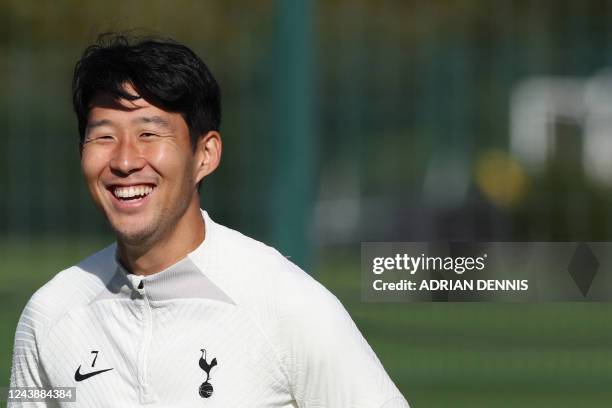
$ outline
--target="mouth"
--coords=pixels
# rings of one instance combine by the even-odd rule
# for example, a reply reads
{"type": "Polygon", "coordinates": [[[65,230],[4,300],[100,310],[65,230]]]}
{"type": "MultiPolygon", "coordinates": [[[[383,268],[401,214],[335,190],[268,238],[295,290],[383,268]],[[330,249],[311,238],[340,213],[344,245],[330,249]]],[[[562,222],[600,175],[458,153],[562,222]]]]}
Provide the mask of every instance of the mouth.
{"type": "Polygon", "coordinates": [[[123,186],[121,185],[111,185],[106,188],[114,198],[113,202],[120,208],[134,207],[146,202],[157,186],[150,184],[138,184],[136,185],[123,186]]]}

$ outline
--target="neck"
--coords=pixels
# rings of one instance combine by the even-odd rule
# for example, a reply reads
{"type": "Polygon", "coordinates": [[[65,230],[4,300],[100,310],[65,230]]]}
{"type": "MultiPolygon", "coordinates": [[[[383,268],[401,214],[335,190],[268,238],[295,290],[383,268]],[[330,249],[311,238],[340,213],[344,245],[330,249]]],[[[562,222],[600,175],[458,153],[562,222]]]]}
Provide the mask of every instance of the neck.
{"type": "Polygon", "coordinates": [[[147,276],[161,271],[169,267],[185,257],[202,243],[205,237],[205,224],[199,208],[199,198],[195,198],[189,206],[187,210],[171,229],[159,237],[152,238],[150,242],[129,243],[124,241],[118,240],[119,257],[124,267],[134,274],[147,276]]]}

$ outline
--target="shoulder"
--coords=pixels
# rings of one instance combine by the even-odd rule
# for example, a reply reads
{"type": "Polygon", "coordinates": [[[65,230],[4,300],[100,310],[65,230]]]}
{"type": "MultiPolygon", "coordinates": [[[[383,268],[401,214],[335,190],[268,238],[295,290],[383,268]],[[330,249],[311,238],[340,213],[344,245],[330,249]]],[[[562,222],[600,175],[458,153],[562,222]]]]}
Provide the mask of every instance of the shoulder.
{"type": "Polygon", "coordinates": [[[57,320],[70,311],[88,304],[104,287],[115,271],[114,253],[115,255],[115,244],[112,244],[75,265],[61,271],[34,293],[27,303],[21,315],[18,330],[25,332],[34,332],[39,339],[50,329],[57,320]]]}
{"type": "Polygon", "coordinates": [[[215,223],[206,218],[208,227],[205,242],[194,256],[203,272],[233,299],[236,305],[251,316],[276,352],[276,356],[297,400],[307,405],[316,404],[330,406],[407,406],[378,359],[339,300],[311,276],[273,248],[235,231],[215,223]],[[356,377],[355,372],[364,373],[356,377]],[[390,401],[399,401],[395,405],[390,401]]]}
{"type": "Polygon", "coordinates": [[[406,402],[386,373],[377,357],[339,300],[311,276],[274,249],[237,232],[219,226],[214,229],[216,248],[208,248],[215,254],[216,265],[207,265],[209,271],[240,307],[254,319],[275,351],[277,358],[298,403],[309,405],[339,406],[407,407],[406,402]],[[356,378],[355,372],[363,373],[356,378]]]}
{"type": "MultiPolygon", "coordinates": [[[[337,298],[314,278],[273,248],[231,229],[207,220],[209,227],[205,241],[196,263],[208,277],[233,299],[236,305],[251,316],[269,339],[282,354],[294,354],[289,351],[295,340],[303,339],[298,343],[316,348],[324,345],[319,342],[329,342],[330,336],[312,336],[321,330],[330,335],[341,331],[355,333],[355,325],[343,306],[337,298]]],[[[354,341],[361,342],[360,336],[356,336],[354,341]]]]}
{"type": "Polygon", "coordinates": [[[311,276],[274,248],[234,230],[207,219],[207,237],[200,253],[195,255],[196,261],[206,275],[221,287],[239,305],[254,311],[262,310],[266,319],[280,318],[287,313],[299,313],[307,310],[312,311],[313,306],[317,308],[338,304],[337,299],[311,276]]]}

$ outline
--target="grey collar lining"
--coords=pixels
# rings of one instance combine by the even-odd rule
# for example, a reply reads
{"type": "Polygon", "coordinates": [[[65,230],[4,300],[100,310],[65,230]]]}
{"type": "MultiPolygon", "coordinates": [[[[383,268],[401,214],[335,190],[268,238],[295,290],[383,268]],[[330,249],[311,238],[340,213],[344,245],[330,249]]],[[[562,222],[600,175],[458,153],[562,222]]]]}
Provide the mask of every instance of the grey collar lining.
{"type": "Polygon", "coordinates": [[[110,279],[105,288],[93,301],[114,298],[142,299],[144,292],[151,301],[158,301],[178,299],[198,298],[214,300],[231,304],[236,304],[233,300],[204,274],[192,260],[189,255],[175,264],[160,272],[147,276],[141,276],[128,273],[115,256],[116,270],[114,276],[110,279]],[[138,286],[142,280],[144,289],[139,290],[138,286]]]}

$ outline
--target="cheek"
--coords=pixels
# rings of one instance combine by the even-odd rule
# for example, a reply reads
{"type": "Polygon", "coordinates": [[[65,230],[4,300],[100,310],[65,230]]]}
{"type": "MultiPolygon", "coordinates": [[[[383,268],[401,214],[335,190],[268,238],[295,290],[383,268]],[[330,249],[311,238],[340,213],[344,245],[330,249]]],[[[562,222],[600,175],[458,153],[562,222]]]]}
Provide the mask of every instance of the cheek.
{"type": "Polygon", "coordinates": [[[90,183],[95,182],[97,178],[104,168],[105,164],[105,160],[97,153],[90,150],[83,150],[81,157],[81,166],[82,172],[87,182],[90,183]]]}
{"type": "Polygon", "coordinates": [[[190,169],[191,169],[193,159],[191,155],[173,146],[153,146],[146,151],[147,160],[152,167],[161,175],[166,178],[179,180],[191,177],[190,169]]]}

